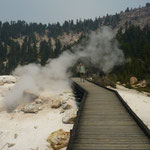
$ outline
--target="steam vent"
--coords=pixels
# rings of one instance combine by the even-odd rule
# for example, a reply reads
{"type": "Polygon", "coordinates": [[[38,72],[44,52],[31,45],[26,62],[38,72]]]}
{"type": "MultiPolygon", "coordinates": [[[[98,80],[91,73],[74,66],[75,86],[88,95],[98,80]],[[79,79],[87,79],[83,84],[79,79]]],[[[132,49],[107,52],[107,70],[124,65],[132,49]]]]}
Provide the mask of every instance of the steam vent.
{"type": "Polygon", "coordinates": [[[150,150],[150,46],[150,0],[126,0],[122,1],[116,0],[51,0],[33,0],[29,1],[11,0],[0,0],[0,35],[0,150],[150,150]]]}

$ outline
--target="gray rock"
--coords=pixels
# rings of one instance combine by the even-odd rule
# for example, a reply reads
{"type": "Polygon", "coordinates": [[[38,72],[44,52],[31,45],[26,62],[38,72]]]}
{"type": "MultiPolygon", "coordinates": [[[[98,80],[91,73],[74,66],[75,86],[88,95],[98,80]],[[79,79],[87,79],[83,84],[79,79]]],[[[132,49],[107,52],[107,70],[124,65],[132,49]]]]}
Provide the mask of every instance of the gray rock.
{"type": "Polygon", "coordinates": [[[55,108],[55,109],[60,107],[61,105],[61,101],[59,100],[53,100],[51,106],[51,108],[55,108]]]}
{"type": "Polygon", "coordinates": [[[37,129],[38,127],[39,126],[34,126],[34,129],[37,129]]]}
{"type": "Polygon", "coordinates": [[[62,100],[62,104],[66,104],[66,100],[62,100]]]}
{"type": "Polygon", "coordinates": [[[62,118],[62,122],[66,124],[74,124],[75,120],[77,115],[76,116],[76,111],[74,110],[70,110],[66,112],[64,117],[62,118]]]}
{"type": "Polygon", "coordinates": [[[39,107],[35,104],[27,104],[23,109],[22,111],[25,113],[37,113],[39,111],[39,107]]]}
{"type": "Polygon", "coordinates": [[[42,100],[40,99],[36,99],[35,102],[37,104],[42,104],[42,100]]]}
{"type": "Polygon", "coordinates": [[[61,109],[60,113],[64,113],[66,111],[63,109],[61,109]]]}
{"type": "Polygon", "coordinates": [[[135,85],[138,87],[142,87],[142,88],[147,86],[147,84],[146,80],[142,80],[144,81],[141,81],[137,84],[135,85]]]}
{"type": "Polygon", "coordinates": [[[150,94],[147,94],[148,97],[150,97],[150,94]]]}
{"type": "Polygon", "coordinates": [[[18,135],[18,134],[15,133],[14,135],[14,139],[17,139],[18,135]]]}
{"type": "Polygon", "coordinates": [[[61,105],[63,106],[62,107],[65,111],[67,109],[71,109],[71,105],[70,105],[66,103],[61,105]]]}
{"type": "Polygon", "coordinates": [[[120,81],[117,81],[116,83],[117,85],[121,85],[120,81]]]}
{"type": "Polygon", "coordinates": [[[9,148],[14,146],[16,144],[14,143],[8,143],[8,146],[9,148]]]}
{"type": "Polygon", "coordinates": [[[16,110],[13,111],[16,113],[18,113],[20,111],[16,109],[16,110]]]}
{"type": "Polygon", "coordinates": [[[0,82],[0,86],[3,86],[4,84],[1,80],[0,82]]]}

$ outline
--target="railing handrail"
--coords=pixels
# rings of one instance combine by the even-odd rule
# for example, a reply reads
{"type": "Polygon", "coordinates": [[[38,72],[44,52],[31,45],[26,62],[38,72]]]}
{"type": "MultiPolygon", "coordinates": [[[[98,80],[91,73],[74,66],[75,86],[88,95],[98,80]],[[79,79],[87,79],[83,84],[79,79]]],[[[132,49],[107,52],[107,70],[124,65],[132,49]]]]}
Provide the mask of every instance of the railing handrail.
{"type": "Polygon", "coordinates": [[[87,97],[88,92],[80,86],[74,82],[72,83],[74,87],[78,88],[80,91],[84,93],[80,106],[77,112],[77,116],[72,130],[70,132],[70,138],[67,146],[67,150],[71,150],[73,143],[76,131],[78,127],[81,114],[84,104],[84,103],[86,99],[86,95],[87,97]]]}

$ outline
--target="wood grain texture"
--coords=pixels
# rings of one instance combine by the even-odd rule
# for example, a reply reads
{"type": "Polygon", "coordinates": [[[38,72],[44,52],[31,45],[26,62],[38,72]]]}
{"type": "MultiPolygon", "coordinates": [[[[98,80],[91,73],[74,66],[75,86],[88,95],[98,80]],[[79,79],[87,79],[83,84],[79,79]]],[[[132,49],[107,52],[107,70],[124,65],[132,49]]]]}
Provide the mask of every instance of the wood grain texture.
{"type": "Polygon", "coordinates": [[[150,150],[150,141],[149,139],[140,128],[132,117],[121,103],[118,98],[114,93],[96,85],[89,82],[88,81],[82,82],[77,78],[75,78],[72,80],[88,92],[88,94],[85,102],[83,107],[79,122],[78,129],[77,129],[73,143],[72,150],[150,150]]]}

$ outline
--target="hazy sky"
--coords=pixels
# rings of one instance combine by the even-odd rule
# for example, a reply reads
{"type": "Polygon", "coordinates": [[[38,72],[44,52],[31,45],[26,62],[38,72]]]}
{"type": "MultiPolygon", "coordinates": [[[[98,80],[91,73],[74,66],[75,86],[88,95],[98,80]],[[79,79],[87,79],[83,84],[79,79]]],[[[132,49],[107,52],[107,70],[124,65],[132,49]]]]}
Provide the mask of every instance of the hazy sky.
{"type": "Polygon", "coordinates": [[[121,12],[119,11],[124,10],[128,7],[131,8],[139,7],[140,5],[143,6],[148,2],[150,2],[150,0],[0,0],[0,20],[4,22],[4,21],[8,21],[12,20],[16,21],[17,20],[24,20],[28,22],[36,22],[49,23],[53,23],[58,22],[56,21],[62,22],[65,20],[76,19],[80,19],[94,18],[100,16],[106,15],[107,13],[110,14],[114,14],[117,12],[121,12]]]}

